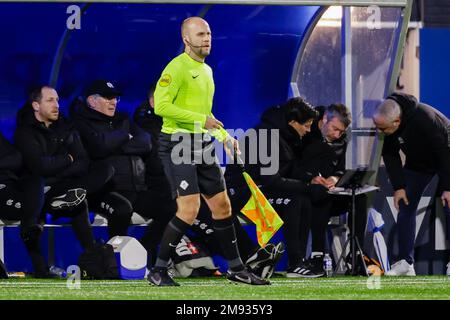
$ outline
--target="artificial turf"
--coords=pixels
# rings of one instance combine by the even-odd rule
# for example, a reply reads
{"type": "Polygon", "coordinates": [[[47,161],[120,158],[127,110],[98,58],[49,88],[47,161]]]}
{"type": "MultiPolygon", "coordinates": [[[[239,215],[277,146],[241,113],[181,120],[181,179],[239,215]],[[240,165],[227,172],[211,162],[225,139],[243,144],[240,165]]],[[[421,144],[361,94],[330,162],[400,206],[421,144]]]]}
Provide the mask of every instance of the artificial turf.
{"type": "Polygon", "coordinates": [[[290,279],[281,277],[271,278],[272,286],[255,286],[230,284],[225,278],[197,278],[175,279],[180,283],[181,287],[158,287],[150,286],[146,280],[128,281],[113,280],[103,281],[82,280],[79,289],[68,289],[66,280],[60,279],[47,280],[29,278],[0,280],[0,300],[7,300],[153,300],[297,300],[369,300],[373,299],[394,300],[398,299],[407,300],[450,300],[450,276],[436,276],[398,277],[393,278],[383,277],[377,279],[361,277],[342,277],[307,279],[290,279]]]}

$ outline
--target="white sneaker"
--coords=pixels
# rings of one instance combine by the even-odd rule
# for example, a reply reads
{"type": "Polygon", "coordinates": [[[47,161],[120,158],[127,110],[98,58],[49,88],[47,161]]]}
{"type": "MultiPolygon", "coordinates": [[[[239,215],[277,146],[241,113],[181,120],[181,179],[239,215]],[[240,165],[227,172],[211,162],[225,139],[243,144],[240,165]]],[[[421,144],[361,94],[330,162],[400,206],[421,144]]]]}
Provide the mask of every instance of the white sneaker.
{"type": "Polygon", "coordinates": [[[64,194],[60,196],[55,197],[51,199],[50,206],[54,209],[60,209],[69,208],[77,206],[86,199],[86,190],[81,188],[76,188],[74,189],[70,189],[64,194]]]}
{"type": "Polygon", "coordinates": [[[448,276],[450,276],[450,261],[447,265],[447,269],[446,274],[448,276]]]}
{"type": "Polygon", "coordinates": [[[402,259],[391,266],[391,269],[384,274],[387,276],[416,276],[416,275],[413,264],[409,264],[406,260],[402,259]]]}

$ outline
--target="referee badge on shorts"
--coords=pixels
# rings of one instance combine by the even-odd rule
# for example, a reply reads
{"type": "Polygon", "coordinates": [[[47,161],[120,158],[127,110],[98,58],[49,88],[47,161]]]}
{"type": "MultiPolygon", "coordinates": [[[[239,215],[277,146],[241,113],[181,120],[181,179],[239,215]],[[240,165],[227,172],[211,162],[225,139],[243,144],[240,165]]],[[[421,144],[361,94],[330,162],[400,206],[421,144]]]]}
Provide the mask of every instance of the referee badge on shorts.
{"type": "Polygon", "coordinates": [[[186,180],[184,180],[180,183],[180,187],[184,190],[186,190],[188,188],[189,184],[186,180]]]}

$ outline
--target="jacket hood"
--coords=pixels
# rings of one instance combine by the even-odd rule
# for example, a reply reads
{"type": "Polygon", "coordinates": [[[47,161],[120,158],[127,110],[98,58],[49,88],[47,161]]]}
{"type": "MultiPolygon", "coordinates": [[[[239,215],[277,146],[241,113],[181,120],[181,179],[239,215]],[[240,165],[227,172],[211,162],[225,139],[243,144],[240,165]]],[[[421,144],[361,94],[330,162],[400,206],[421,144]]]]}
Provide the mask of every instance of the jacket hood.
{"type": "Polygon", "coordinates": [[[26,125],[36,124],[40,122],[35,118],[34,113],[34,111],[30,103],[31,102],[27,102],[18,110],[17,114],[16,119],[17,126],[20,127],[26,125]]]}
{"type": "Polygon", "coordinates": [[[419,103],[415,97],[411,95],[402,93],[395,92],[386,98],[389,99],[396,101],[400,106],[402,111],[401,119],[402,117],[402,124],[407,122],[412,118],[416,111],[419,103]]]}
{"type": "Polygon", "coordinates": [[[280,108],[280,106],[276,106],[270,108],[265,111],[261,117],[261,121],[264,127],[276,129],[280,129],[280,135],[287,140],[300,140],[300,137],[296,131],[289,125],[286,118],[286,114],[283,109],[280,108]]]}

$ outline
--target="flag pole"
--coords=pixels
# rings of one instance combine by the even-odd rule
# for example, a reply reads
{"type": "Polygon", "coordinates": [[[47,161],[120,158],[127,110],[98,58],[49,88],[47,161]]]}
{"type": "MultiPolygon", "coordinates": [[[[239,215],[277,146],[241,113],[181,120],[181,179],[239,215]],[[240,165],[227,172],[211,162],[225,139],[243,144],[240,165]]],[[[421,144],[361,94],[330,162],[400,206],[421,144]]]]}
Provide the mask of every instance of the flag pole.
{"type": "MultiPolygon", "coordinates": [[[[232,144],[230,140],[226,141],[226,142],[231,152],[232,149],[233,153],[232,156],[236,158],[237,163],[242,171],[242,173],[246,182],[255,201],[255,205],[258,206],[259,210],[263,212],[261,205],[257,200],[257,196],[254,190],[250,185],[249,180],[248,182],[247,176],[252,180],[257,188],[256,184],[251,178],[245,171],[245,167],[244,162],[237,152],[237,151],[236,147],[232,144]]],[[[263,213],[262,217],[266,226],[269,228],[272,228],[271,224],[267,221],[267,219],[263,213]]]]}

